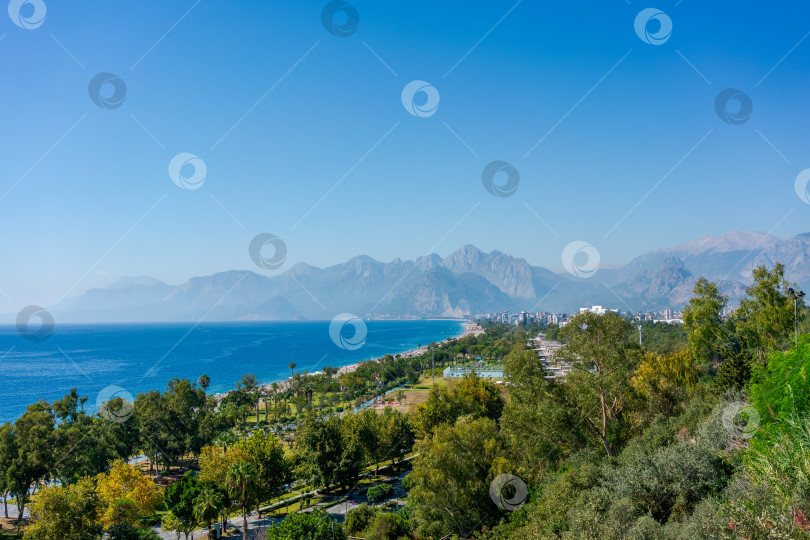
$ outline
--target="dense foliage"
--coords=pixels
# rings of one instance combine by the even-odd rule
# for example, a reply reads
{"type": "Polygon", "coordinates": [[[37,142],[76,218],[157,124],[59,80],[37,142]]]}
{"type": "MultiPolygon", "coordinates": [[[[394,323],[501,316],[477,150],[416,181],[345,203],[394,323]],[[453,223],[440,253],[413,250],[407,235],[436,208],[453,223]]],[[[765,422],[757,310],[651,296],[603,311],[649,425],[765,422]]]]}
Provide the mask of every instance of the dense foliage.
{"type": "MultiPolygon", "coordinates": [[[[143,538],[161,510],[163,529],[185,533],[236,517],[246,539],[248,515],[294,487],[303,508],[313,493],[338,502],[364,492],[368,502],[350,510],[343,525],[322,510],[292,514],[262,533],[267,539],[318,539],[357,537],[376,540],[463,538],[496,539],[591,538],[810,538],[810,335],[793,342],[793,299],[788,293],[782,265],[756,268],[747,298],[733,312],[715,284],[699,279],[684,313],[684,325],[643,324],[641,345],[636,324],[614,313],[576,315],[565,326],[542,329],[565,344],[555,359],[572,364],[572,372],[561,379],[550,378],[528,340],[541,328],[487,324],[485,334],[428,345],[426,353],[412,357],[390,356],[362,364],[353,372],[294,373],[288,384],[267,390],[249,373],[221,402],[205,393],[210,380],[171,380],[164,391],[139,394],[132,404],[113,399],[92,416],[83,411],[85,400],[74,391],[53,404],[38,401],[14,422],[0,426],[0,488],[15,499],[20,511],[30,506],[32,520],[25,533],[28,538],[143,538]],[[350,409],[402,386],[418,384],[418,375],[451,363],[489,363],[503,363],[506,384],[499,385],[472,374],[456,381],[439,380],[409,413],[350,409]],[[180,466],[188,472],[164,489],[125,459],[144,451],[155,476],[180,466]],[[401,482],[408,505],[393,512],[396,475],[404,468],[413,469],[401,482]]],[[[798,323],[807,332],[806,308],[801,304],[798,323]]]]}

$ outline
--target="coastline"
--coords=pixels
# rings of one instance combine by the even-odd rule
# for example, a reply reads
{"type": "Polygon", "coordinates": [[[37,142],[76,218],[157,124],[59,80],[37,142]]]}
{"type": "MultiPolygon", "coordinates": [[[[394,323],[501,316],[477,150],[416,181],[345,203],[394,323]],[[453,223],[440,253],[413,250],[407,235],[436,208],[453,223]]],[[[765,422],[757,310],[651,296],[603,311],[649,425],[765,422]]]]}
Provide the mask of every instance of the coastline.
{"type": "MultiPolygon", "coordinates": [[[[456,339],[460,339],[472,335],[479,335],[485,332],[482,328],[470,320],[461,320],[462,331],[457,335],[446,338],[436,344],[441,344],[456,339]]],[[[259,385],[264,396],[274,393],[272,389],[273,385],[276,385],[275,393],[279,393],[285,391],[292,381],[292,376],[285,379],[272,381],[259,385]]],[[[337,369],[336,376],[355,371],[362,364],[369,361],[379,361],[382,357],[369,360],[360,361],[341,367],[337,369]]],[[[426,353],[428,349],[427,344],[422,347],[392,354],[392,356],[400,355],[402,357],[408,357],[417,356],[426,353]]],[[[233,390],[226,391],[228,392],[212,394],[219,402],[223,399],[233,390]]],[[[321,373],[321,371],[311,372],[310,375],[321,373]]]]}

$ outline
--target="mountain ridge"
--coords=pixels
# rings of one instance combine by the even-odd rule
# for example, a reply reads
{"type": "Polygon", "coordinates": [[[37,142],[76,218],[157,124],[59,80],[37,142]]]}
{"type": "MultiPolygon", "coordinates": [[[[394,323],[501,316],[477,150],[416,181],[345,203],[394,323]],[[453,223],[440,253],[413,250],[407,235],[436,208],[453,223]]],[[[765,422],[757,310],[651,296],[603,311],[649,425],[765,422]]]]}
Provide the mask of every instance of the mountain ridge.
{"type": "Polygon", "coordinates": [[[248,270],[230,270],[206,276],[196,276],[179,285],[170,285],[149,276],[123,277],[103,288],[95,288],[52,307],[52,313],[64,322],[155,322],[195,320],[275,320],[330,319],[343,311],[370,318],[425,317],[463,317],[506,310],[572,312],[583,306],[600,303],[626,311],[659,310],[668,307],[679,308],[689,300],[694,283],[700,275],[717,283],[733,304],[739,301],[751,279],[751,268],[762,263],[771,268],[776,260],[785,264],[788,279],[802,286],[810,283],[810,232],[783,239],[762,232],[736,231],[717,236],[704,236],[693,241],[643,254],[618,269],[600,270],[588,280],[527,263],[526,259],[494,250],[487,253],[467,243],[445,257],[434,253],[410,260],[379,261],[367,255],[357,255],[344,262],[321,268],[301,262],[272,277],[248,270]]]}

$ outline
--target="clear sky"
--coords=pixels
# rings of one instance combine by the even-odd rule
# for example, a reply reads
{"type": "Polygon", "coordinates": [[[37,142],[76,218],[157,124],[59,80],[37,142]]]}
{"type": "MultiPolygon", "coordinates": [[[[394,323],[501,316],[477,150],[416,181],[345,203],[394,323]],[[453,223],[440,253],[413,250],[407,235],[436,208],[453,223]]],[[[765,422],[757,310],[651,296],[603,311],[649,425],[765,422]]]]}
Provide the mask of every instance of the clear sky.
{"type": "MultiPolygon", "coordinates": [[[[381,260],[417,257],[431,251],[444,255],[467,243],[524,257],[534,264],[561,269],[561,252],[572,241],[586,241],[598,249],[603,263],[619,265],[646,251],[732,230],[761,230],[785,237],[810,230],[810,207],[794,193],[794,178],[810,165],[810,7],[801,3],[664,1],[651,4],[619,0],[592,2],[377,2],[353,0],[324,21],[325,2],[189,0],[127,2],[43,0],[12,0],[8,17],[0,11],[0,130],[1,313],[34,303],[45,306],[126,275],[149,275],[171,283],[228,269],[257,269],[247,251],[255,235],[272,232],[287,244],[287,260],[277,273],[300,261],[324,267],[363,253],[381,260]],[[498,198],[483,187],[482,170],[496,159],[510,164],[520,175],[513,195],[498,198]],[[180,153],[197,155],[206,168],[204,181],[185,190],[171,181],[168,164],[180,153]],[[727,124],[716,114],[715,97],[727,88],[739,88],[752,103],[750,118],[727,124]],[[418,92],[406,111],[401,92],[413,81],[425,81],[429,94],[418,92]],[[633,24],[638,14],[650,6],[659,12],[637,33],[633,24]]],[[[741,102],[732,100],[725,111],[737,119],[741,102]]],[[[191,178],[195,169],[187,163],[181,174],[191,178]]]]}

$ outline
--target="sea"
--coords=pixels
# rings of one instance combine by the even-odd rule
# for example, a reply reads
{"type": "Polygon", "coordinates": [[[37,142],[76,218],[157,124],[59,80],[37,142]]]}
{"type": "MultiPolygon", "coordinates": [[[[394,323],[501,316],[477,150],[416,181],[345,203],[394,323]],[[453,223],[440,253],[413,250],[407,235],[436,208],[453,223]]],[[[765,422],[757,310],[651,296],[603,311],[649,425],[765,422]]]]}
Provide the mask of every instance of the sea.
{"type": "Polygon", "coordinates": [[[337,324],[333,321],[206,323],[105,324],[57,325],[46,339],[39,341],[31,340],[20,334],[15,326],[0,326],[0,422],[10,421],[19,417],[29,405],[43,399],[52,403],[76,387],[80,396],[88,396],[85,411],[95,412],[99,403],[116,396],[131,400],[141,392],[164,389],[171,378],[186,378],[195,382],[205,372],[210,378],[209,393],[221,393],[233,389],[243,374],[253,373],[262,384],[285,380],[291,376],[290,363],[296,363],[295,372],[317,372],[326,366],[341,367],[391,354],[404,352],[460,335],[463,330],[463,320],[356,320],[348,324],[337,324]]]}

